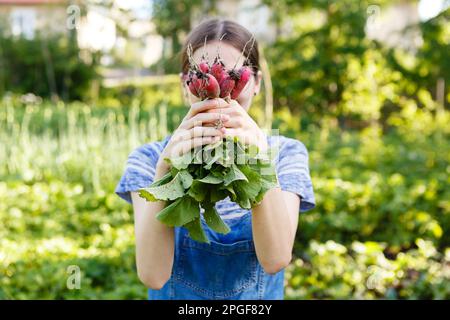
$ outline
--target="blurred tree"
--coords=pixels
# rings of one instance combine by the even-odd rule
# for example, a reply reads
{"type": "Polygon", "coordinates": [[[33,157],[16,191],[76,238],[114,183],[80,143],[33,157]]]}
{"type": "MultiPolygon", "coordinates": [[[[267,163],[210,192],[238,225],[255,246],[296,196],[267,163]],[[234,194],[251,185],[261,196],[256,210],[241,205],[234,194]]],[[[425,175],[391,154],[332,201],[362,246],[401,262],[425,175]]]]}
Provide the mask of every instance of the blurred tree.
{"type": "Polygon", "coordinates": [[[216,12],[216,6],[217,0],[196,0],[188,1],[166,0],[153,0],[153,11],[152,20],[156,27],[156,31],[166,39],[170,39],[170,47],[164,54],[162,63],[161,61],[156,64],[163,63],[164,65],[164,71],[167,73],[178,73],[180,68],[180,64],[177,58],[182,46],[182,39],[191,28],[191,20],[194,14],[200,12],[202,16],[207,16],[216,12]]]}
{"type": "Polygon", "coordinates": [[[448,89],[449,65],[448,10],[430,20],[408,28],[420,27],[424,43],[415,54],[398,48],[389,48],[380,42],[368,39],[366,35],[367,22],[370,16],[369,8],[375,5],[382,9],[393,4],[387,1],[354,1],[350,0],[336,1],[321,0],[317,1],[303,1],[285,0],[274,2],[264,0],[265,4],[272,7],[276,23],[280,29],[288,27],[270,48],[268,56],[274,83],[274,107],[288,107],[291,111],[302,112],[302,119],[308,122],[320,122],[324,117],[341,119],[341,124],[353,126],[365,126],[370,122],[388,119],[390,113],[399,111],[405,103],[411,99],[420,107],[424,106],[424,100],[428,107],[433,105],[425,92],[431,93],[440,92],[441,98],[448,89]]]}
{"type": "MultiPolygon", "coordinates": [[[[446,101],[444,96],[439,97],[439,89],[443,95],[445,92],[449,92],[450,86],[450,33],[449,31],[450,7],[432,19],[422,22],[419,25],[422,35],[423,44],[419,48],[415,56],[413,63],[405,63],[404,54],[398,49],[393,48],[388,51],[388,60],[392,68],[401,72],[405,78],[409,79],[414,85],[413,90],[410,90],[410,94],[417,95],[421,88],[426,88],[434,98],[444,106],[448,106],[449,100],[446,101]]],[[[422,102],[418,99],[419,104],[422,102]]]]}
{"type": "Polygon", "coordinates": [[[424,40],[424,43],[417,55],[420,62],[419,73],[423,73],[423,85],[429,87],[427,88],[433,93],[433,83],[436,83],[436,99],[448,108],[449,104],[449,99],[445,100],[444,94],[450,92],[450,32],[449,28],[450,18],[450,8],[449,8],[434,18],[421,24],[421,28],[424,40]],[[439,88],[440,81],[443,81],[443,88],[439,88]],[[442,97],[439,97],[439,90],[441,90],[442,97]]]}
{"type": "Polygon", "coordinates": [[[34,39],[26,39],[22,37],[15,37],[0,34],[0,66],[2,66],[0,74],[0,96],[7,91],[19,93],[26,93],[30,92],[43,97],[62,98],[66,100],[83,100],[88,99],[91,82],[98,76],[96,68],[99,58],[98,53],[80,52],[75,36],[72,32],[68,37],[61,37],[57,35],[49,35],[43,36],[39,33],[34,39]]]}
{"type": "MultiPolygon", "coordinates": [[[[366,10],[369,4],[367,1],[295,1],[285,0],[283,5],[277,2],[277,8],[284,7],[287,12],[283,13],[278,12],[278,17],[283,16],[289,19],[305,19],[305,16],[298,16],[307,11],[316,10],[322,22],[317,26],[311,28],[309,23],[295,25],[289,36],[281,37],[271,48],[269,56],[274,79],[275,104],[279,107],[288,106],[292,111],[301,108],[304,113],[319,118],[325,115],[336,116],[345,112],[341,103],[344,92],[352,75],[348,73],[349,66],[354,62],[359,65],[365,62],[361,60],[365,53],[373,46],[365,37],[365,28],[367,16],[366,10]]],[[[265,4],[272,5],[268,0],[265,4]]]]}

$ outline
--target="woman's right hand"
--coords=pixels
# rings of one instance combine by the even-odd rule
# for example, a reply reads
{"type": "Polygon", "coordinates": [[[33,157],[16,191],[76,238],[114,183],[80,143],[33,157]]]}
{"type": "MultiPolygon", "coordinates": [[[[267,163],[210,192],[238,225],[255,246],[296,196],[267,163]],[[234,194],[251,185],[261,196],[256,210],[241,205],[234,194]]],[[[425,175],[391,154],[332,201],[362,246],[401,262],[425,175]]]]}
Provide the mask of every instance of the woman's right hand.
{"type": "Polygon", "coordinates": [[[159,158],[156,168],[156,172],[157,176],[161,177],[170,170],[170,165],[163,159],[180,156],[186,153],[196,147],[217,142],[223,138],[225,132],[224,128],[215,128],[212,124],[220,120],[225,121],[229,120],[229,116],[221,113],[212,111],[205,112],[212,109],[228,107],[229,103],[222,99],[218,98],[216,99],[206,100],[193,103],[179,126],[174,132],[159,158]]]}

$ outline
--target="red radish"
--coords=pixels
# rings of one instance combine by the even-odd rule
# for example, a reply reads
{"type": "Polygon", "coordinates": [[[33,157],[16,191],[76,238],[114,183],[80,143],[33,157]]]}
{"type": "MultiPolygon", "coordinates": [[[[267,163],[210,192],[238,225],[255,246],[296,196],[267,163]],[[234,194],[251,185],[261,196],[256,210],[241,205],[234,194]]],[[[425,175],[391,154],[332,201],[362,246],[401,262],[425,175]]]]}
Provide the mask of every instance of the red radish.
{"type": "MultiPolygon", "coordinates": [[[[195,62],[193,55],[192,45],[188,44],[187,50],[190,66],[190,70],[187,76],[183,76],[183,81],[185,81],[191,93],[202,100],[208,99],[219,98],[236,99],[244,89],[252,74],[252,70],[248,62],[248,57],[243,56],[249,42],[253,48],[255,41],[253,37],[245,44],[245,45],[240,55],[245,57],[243,66],[238,70],[236,69],[237,61],[233,69],[229,71],[225,69],[225,65],[221,60],[219,51],[219,47],[213,64],[211,66],[207,61],[205,51],[201,59],[200,63],[195,62]]],[[[207,40],[205,37],[205,47],[207,40]]],[[[225,36],[223,35],[220,40],[225,36]]]]}
{"type": "Polygon", "coordinates": [[[220,87],[220,98],[224,98],[230,96],[230,92],[231,93],[235,86],[235,81],[229,74],[225,73],[224,74],[224,75],[219,83],[220,87]]]}
{"type": "Polygon", "coordinates": [[[210,69],[208,63],[204,61],[202,61],[199,65],[199,69],[204,73],[209,73],[210,69]]]}
{"type": "Polygon", "coordinates": [[[205,84],[204,88],[204,92],[203,96],[206,97],[213,99],[214,98],[218,98],[220,93],[220,88],[219,84],[217,80],[214,76],[210,74],[206,74],[205,84]]]}
{"type": "Polygon", "coordinates": [[[211,73],[219,82],[220,83],[222,79],[226,72],[225,71],[224,64],[217,58],[216,58],[214,63],[211,68],[211,73]]]}
{"type": "Polygon", "coordinates": [[[199,93],[197,89],[201,85],[200,81],[201,81],[200,79],[196,78],[196,75],[194,79],[193,76],[191,79],[187,81],[188,86],[191,93],[195,96],[199,97],[199,93]],[[198,82],[200,83],[197,83],[198,82]]]}
{"type": "MultiPolygon", "coordinates": [[[[238,75],[239,73],[239,78],[236,82],[235,86],[231,92],[231,97],[232,99],[236,99],[242,91],[250,79],[250,78],[252,74],[252,70],[248,66],[244,66],[239,70],[238,75]]],[[[233,72],[235,71],[230,71],[233,72]]]]}
{"type": "Polygon", "coordinates": [[[198,96],[197,88],[198,84],[194,85],[194,82],[196,82],[199,80],[196,76],[196,73],[191,70],[189,70],[189,71],[187,74],[183,75],[183,79],[188,87],[190,91],[193,95],[198,96]]]}
{"type": "Polygon", "coordinates": [[[187,83],[190,90],[192,94],[198,97],[203,100],[207,98],[218,98],[220,93],[220,87],[218,82],[215,77],[208,73],[196,72],[198,73],[191,74],[190,78],[187,83]]]}

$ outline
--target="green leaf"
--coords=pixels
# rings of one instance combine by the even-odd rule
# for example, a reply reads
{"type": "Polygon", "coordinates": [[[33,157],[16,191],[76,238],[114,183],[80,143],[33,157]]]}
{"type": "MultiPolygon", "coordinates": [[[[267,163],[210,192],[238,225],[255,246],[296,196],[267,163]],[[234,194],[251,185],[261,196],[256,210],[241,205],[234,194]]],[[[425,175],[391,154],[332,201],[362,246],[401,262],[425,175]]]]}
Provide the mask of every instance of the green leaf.
{"type": "Polygon", "coordinates": [[[194,156],[193,152],[189,151],[182,155],[182,156],[170,158],[166,158],[171,165],[175,168],[179,170],[181,170],[186,169],[193,160],[194,156]]]}
{"type": "MultiPolygon", "coordinates": [[[[147,188],[152,188],[160,186],[165,184],[171,181],[172,180],[172,176],[170,172],[168,172],[161,178],[156,181],[155,181],[147,188]]],[[[158,201],[158,199],[154,197],[151,193],[146,190],[146,187],[142,189],[138,190],[139,196],[151,202],[158,201]]]]}
{"type": "Polygon", "coordinates": [[[211,229],[219,233],[226,234],[231,231],[229,227],[222,219],[213,204],[209,206],[206,206],[204,214],[204,217],[206,222],[211,229]]]}
{"type": "Polygon", "coordinates": [[[248,181],[236,183],[234,184],[239,184],[239,191],[235,189],[236,193],[238,194],[243,190],[247,195],[249,199],[255,198],[261,189],[261,177],[259,173],[255,171],[254,171],[248,166],[239,166],[240,169],[242,173],[246,176],[247,180],[248,181]]]}
{"type": "Polygon", "coordinates": [[[146,200],[150,202],[153,202],[158,201],[152,194],[144,189],[140,189],[139,191],[138,189],[138,193],[140,197],[145,199],[146,200]]]}
{"type": "Polygon", "coordinates": [[[191,163],[194,164],[202,164],[203,160],[203,148],[201,147],[196,147],[192,152],[194,153],[193,158],[191,163]]]}
{"type": "Polygon", "coordinates": [[[159,185],[155,187],[152,186],[147,188],[142,189],[140,194],[145,197],[151,200],[148,201],[155,201],[150,199],[166,200],[174,200],[181,197],[185,194],[185,190],[184,185],[189,185],[189,182],[192,183],[192,178],[187,171],[180,171],[172,180],[165,184],[159,185]]]}
{"type": "Polygon", "coordinates": [[[241,197],[236,201],[241,208],[247,209],[251,209],[251,203],[249,198],[247,197],[241,197]]]}
{"type": "Polygon", "coordinates": [[[193,178],[190,173],[186,170],[183,170],[178,173],[180,177],[182,184],[184,188],[184,189],[188,189],[192,184],[193,182],[193,178]]]}
{"type": "Polygon", "coordinates": [[[278,184],[279,183],[268,180],[262,179],[261,182],[261,189],[258,194],[252,202],[252,207],[253,207],[261,202],[266,192],[273,188],[278,186],[278,184]]]}
{"type": "Polygon", "coordinates": [[[214,163],[219,162],[220,162],[221,155],[219,154],[217,154],[211,157],[211,156],[206,157],[205,160],[206,161],[204,167],[204,169],[210,170],[214,163]]]}
{"type": "MultiPolygon", "coordinates": [[[[233,141],[229,139],[225,139],[222,144],[217,146],[214,151],[214,163],[217,163],[224,167],[230,167],[234,162],[234,152],[235,150],[233,145],[233,141]]],[[[208,162],[207,168],[211,167],[210,161],[206,161],[208,162]]],[[[204,157],[207,158],[209,157],[204,157]]]]}
{"type": "Polygon", "coordinates": [[[179,170],[172,166],[170,169],[171,176],[175,177],[176,175],[179,171],[179,170]]]}
{"type": "Polygon", "coordinates": [[[156,181],[153,182],[150,186],[150,187],[157,186],[164,184],[170,181],[172,178],[173,177],[170,172],[168,172],[162,177],[156,181]]]}
{"type": "Polygon", "coordinates": [[[226,190],[221,189],[217,189],[217,187],[213,187],[209,189],[210,198],[210,202],[213,203],[217,202],[224,199],[228,196],[228,192],[227,194],[226,190]]]}
{"type": "Polygon", "coordinates": [[[222,185],[221,190],[226,190],[232,201],[236,201],[236,199],[237,197],[232,184],[227,186],[223,186],[222,185]]]}
{"type": "Polygon", "coordinates": [[[259,184],[261,188],[258,194],[255,198],[251,199],[252,207],[256,205],[261,202],[266,192],[274,187],[278,186],[278,181],[276,173],[275,165],[274,165],[269,161],[263,161],[259,160],[255,165],[249,165],[250,169],[254,172],[258,172],[259,176],[260,176],[260,180],[259,184]]]}
{"type": "Polygon", "coordinates": [[[249,156],[250,157],[254,158],[255,157],[259,154],[259,148],[255,145],[248,145],[246,149],[247,152],[249,156]]]}
{"type": "Polygon", "coordinates": [[[204,201],[205,198],[209,191],[210,186],[207,184],[203,183],[198,180],[194,180],[190,188],[189,189],[187,194],[193,198],[197,201],[200,202],[204,201]]]}
{"type": "Polygon", "coordinates": [[[238,180],[242,180],[248,182],[248,180],[244,173],[234,164],[232,164],[224,178],[224,185],[226,186],[233,182],[238,180]]]}
{"type": "Polygon", "coordinates": [[[234,146],[236,146],[235,153],[235,163],[239,165],[245,165],[247,162],[247,154],[245,148],[241,143],[238,143],[234,146]]]}
{"type": "Polygon", "coordinates": [[[197,164],[191,164],[187,169],[193,177],[202,177],[206,174],[203,172],[205,172],[204,168],[201,165],[197,164]]]}
{"type": "Polygon", "coordinates": [[[223,180],[226,174],[229,169],[224,167],[219,164],[215,164],[210,170],[210,174],[223,180]]]}
{"type": "Polygon", "coordinates": [[[195,218],[195,219],[188,223],[184,226],[189,232],[189,236],[194,240],[205,243],[210,243],[210,242],[203,229],[201,224],[201,220],[200,217],[195,218]]]}
{"type": "Polygon", "coordinates": [[[249,166],[239,166],[239,167],[245,175],[248,181],[234,181],[233,186],[236,196],[235,202],[239,204],[243,208],[250,209],[252,204],[256,200],[254,200],[258,195],[261,189],[261,176],[257,172],[252,170],[249,166]]]}
{"type": "Polygon", "coordinates": [[[200,212],[199,203],[189,196],[186,195],[176,200],[167,206],[156,215],[156,218],[160,221],[169,226],[182,226],[190,222],[196,218],[200,216],[200,212]]]}
{"type": "Polygon", "coordinates": [[[211,173],[205,177],[201,179],[197,180],[197,181],[208,184],[219,184],[224,181],[223,180],[223,179],[217,177],[211,173]]]}

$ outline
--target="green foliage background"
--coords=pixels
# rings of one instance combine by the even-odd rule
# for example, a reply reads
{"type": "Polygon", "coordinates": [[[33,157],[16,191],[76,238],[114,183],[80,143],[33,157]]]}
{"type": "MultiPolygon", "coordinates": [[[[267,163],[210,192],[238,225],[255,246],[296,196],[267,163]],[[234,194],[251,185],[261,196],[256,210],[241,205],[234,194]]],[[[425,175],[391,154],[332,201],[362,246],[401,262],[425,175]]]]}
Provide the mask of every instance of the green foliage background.
{"type": "Polygon", "coordinates": [[[71,34],[66,37],[38,34],[34,39],[27,39],[23,37],[16,37],[2,33],[0,28],[0,95],[10,92],[20,93],[24,94],[30,92],[45,98],[59,97],[64,100],[84,100],[89,99],[92,81],[98,78],[97,66],[99,57],[99,53],[80,52],[75,35],[71,34]]]}
{"type": "MultiPolygon", "coordinates": [[[[293,32],[265,48],[274,86],[275,110],[273,126],[282,134],[302,140],[309,150],[311,174],[318,208],[301,215],[292,264],[286,270],[286,299],[337,298],[396,299],[450,299],[450,174],[449,49],[449,10],[430,20],[414,27],[421,29],[424,43],[416,52],[392,48],[366,38],[364,31],[368,1],[296,1],[285,0],[271,3],[276,13],[275,22],[280,23],[288,16],[295,22],[293,32]],[[436,102],[436,81],[444,79],[446,96],[443,104],[436,102]]],[[[86,102],[51,102],[33,95],[17,94],[31,91],[46,96],[34,80],[29,87],[14,86],[16,94],[6,93],[0,101],[0,266],[0,299],[92,299],[146,299],[145,287],[138,281],[135,268],[133,220],[131,207],[113,193],[130,151],[141,144],[159,139],[175,129],[187,110],[183,103],[177,75],[162,77],[154,82],[100,89],[100,100],[93,103],[86,93],[73,93],[86,102]],[[67,289],[68,269],[70,265],[78,265],[82,273],[80,290],[67,289]]],[[[258,96],[250,112],[259,123],[264,122],[263,99],[258,96]]],[[[182,26],[161,26],[172,32],[181,32],[182,26]]],[[[29,52],[11,43],[11,52],[29,52]]],[[[170,10],[171,1],[160,10],[170,10]]],[[[378,2],[382,9],[387,3],[378,2]]]]}

